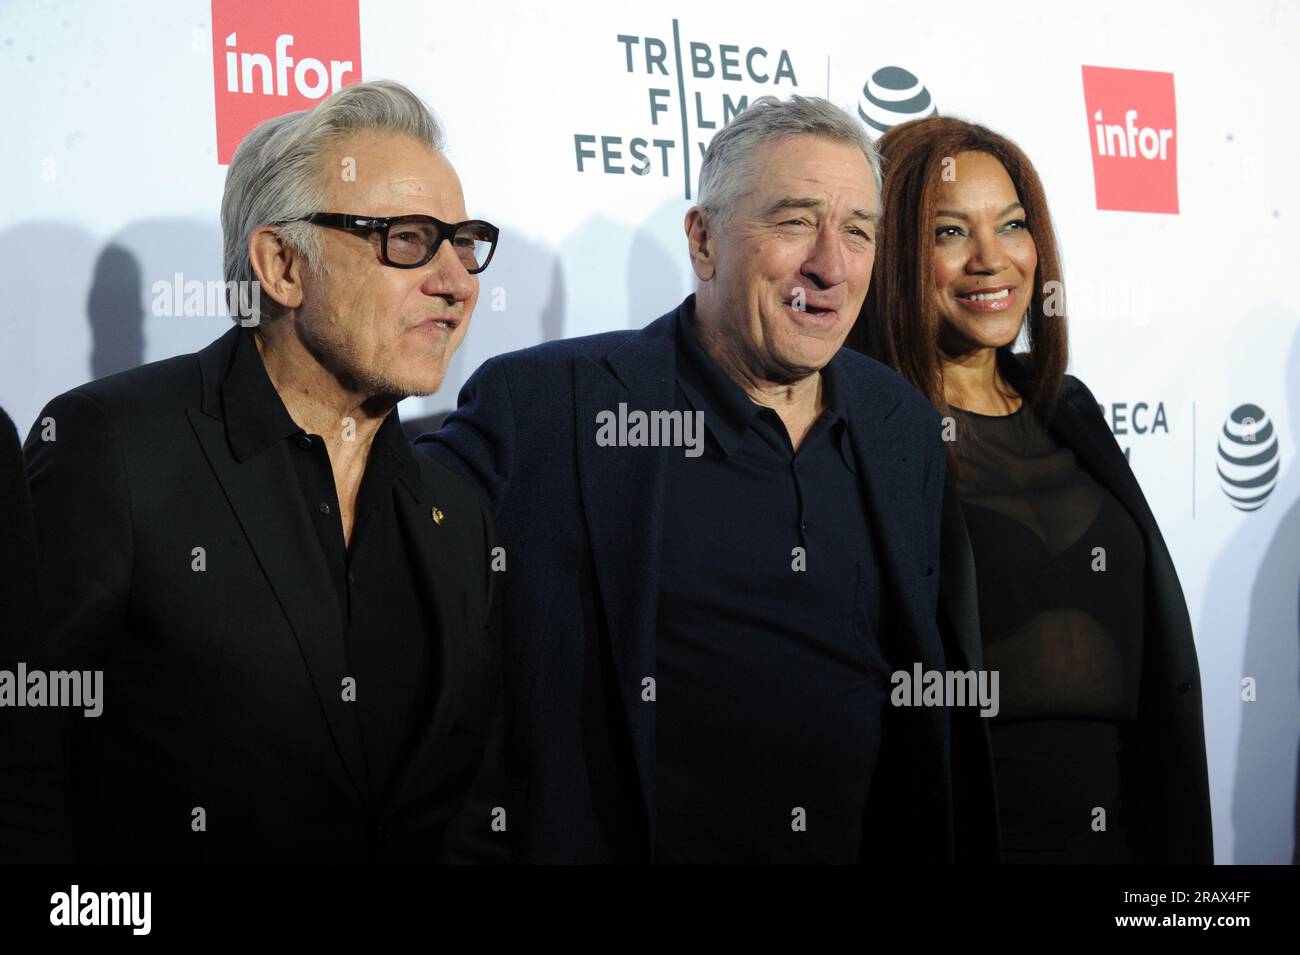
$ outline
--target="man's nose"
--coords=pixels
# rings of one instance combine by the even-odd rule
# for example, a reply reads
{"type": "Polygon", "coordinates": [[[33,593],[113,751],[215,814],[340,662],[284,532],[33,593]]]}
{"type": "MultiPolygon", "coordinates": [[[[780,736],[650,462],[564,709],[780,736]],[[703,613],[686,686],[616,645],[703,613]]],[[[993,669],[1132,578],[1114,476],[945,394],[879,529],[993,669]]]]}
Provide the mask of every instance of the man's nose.
{"type": "Polygon", "coordinates": [[[426,295],[442,297],[452,302],[462,302],[468,300],[474,293],[477,288],[478,280],[476,275],[471,275],[449,241],[444,241],[433,258],[427,266],[421,288],[426,295]]]}
{"type": "Polygon", "coordinates": [[[840,284],[846,281],[848,277],[847,259],[844,249],[843,238],[836,229],[823,225],[818,231],[816,241],[809,257],[803,265],[802,274],[813,278],[822,289],[840,284]]]}

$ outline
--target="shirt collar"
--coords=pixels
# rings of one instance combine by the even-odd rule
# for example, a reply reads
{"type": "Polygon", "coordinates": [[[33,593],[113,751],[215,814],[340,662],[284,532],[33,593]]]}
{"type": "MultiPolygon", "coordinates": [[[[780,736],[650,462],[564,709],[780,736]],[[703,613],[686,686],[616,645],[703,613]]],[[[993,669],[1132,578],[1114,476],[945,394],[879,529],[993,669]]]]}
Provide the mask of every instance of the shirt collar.
{"type": "Polygon", "coordinates": [[[372,458],[377,453],[383,456],[392,472],[401,478],[412,494],[418,497],[421,483],[420,467],[413,448],[405,433],[400,421],[398,407],[394,406],[377,431],[372,448],[372,458]]]}
{"type": "Polygon", "coordinates": [[[845,400],[841,377],[842,371],[833,360],[821,369],[824,410],[829,412],[837,419],[847,424],[849,419],[848,408],[845,400]]]}
{"type": "Polygon", "coordinates": [[[850,471],[857,473],[849,430],[849,414],[842,378],[842,370],[833,358],[821,370],[825,413],[831,417],[830,426],[836,432],[833,436],[843,461],[850,471]]]}
{"type": "Polygon", "coordinates": [[[250,329],[242,329],[231,365],[222,385],[222,399],[229,439],[236,458],[242,463],[278,441],[304,432],[292,419],[270,379],[253,337],[255,333],[250,329]]]}
{"type": "MultiPolygon", "coordinates": [[[[230,368],[222,386],[222,398],[229,440],[236,459],[242,463],[282,440],[307,433],[290,416],[266,369],[253,337],[256,332],[246,327],[241,332],[230,368]]],[[[372,447],[372,456],[377,452],[383,457],[383,467],[389,468],[403,479],[412,493],[417,493],[421,482],[419,464],[401,426],[398,410],[395,406],[378,429],[372,447]]]]}
{"type": "MultiPolygon", "coordinates": [[[[700,343],[693,329],[694,303],[693,298],[678,313],[677,346],[677,381],[694,408],[704,412],[705,425],[718,443],[725,455],[730,456],[740,445],[753,417],[763,410],[763,406],[753,402],[708,354],[700,343]]],[[[837,444],[850,470],[856,470],[848,445],[848,412],[838,367],[832,360],[821,371],[825,412],[833,418],[830,424],[843,423],[837,444]]]]}
{"type": "Polygon", "coordinates": [[[677,336],[677,381],[693,407],[704,414],[704,423],[721,447],[725,455],[730,456],[740,444],[752,418],[761,410],[704,350],[693,329],[694,307],[692,302],[679,310],[677,336]]]}

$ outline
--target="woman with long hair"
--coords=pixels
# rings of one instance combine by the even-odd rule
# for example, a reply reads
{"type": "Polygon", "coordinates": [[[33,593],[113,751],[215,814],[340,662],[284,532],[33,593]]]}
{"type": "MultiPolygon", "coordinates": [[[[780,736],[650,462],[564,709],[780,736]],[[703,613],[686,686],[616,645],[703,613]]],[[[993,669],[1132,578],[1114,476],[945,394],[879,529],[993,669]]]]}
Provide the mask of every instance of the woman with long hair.
{"type": "Polygon", "coordinates": [[[949,669],[997,671],[998,712],[988,719],[969,709],[953,712],[953,753],[958,859],[1028,863],[1210,863],[1212,847],[1200,681],[1190,622],[1177,574],[1153,515],[1090,390],[1067,372],[1068,344],[1061,266],[1043,187],[1030,161],[1012,141],[981,126],[948,117],[930,117],[893,128],[878,141],[886,172],[874,275],[864,308],[848,344],[898,369],[942,413],[950,451],[942,545],[940,614],[949,669]]]}

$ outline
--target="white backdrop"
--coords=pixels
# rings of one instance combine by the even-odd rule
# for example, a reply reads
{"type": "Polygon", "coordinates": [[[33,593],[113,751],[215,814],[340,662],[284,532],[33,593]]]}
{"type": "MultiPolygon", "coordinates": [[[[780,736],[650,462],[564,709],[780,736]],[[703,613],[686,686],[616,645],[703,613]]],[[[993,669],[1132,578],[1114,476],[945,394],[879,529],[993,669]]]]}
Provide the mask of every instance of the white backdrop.
{"type": "MultiPolygon", "coordinates": [[[[536,3],[435,4],[410,0],[360,0],[358,78],[397,78],[426,98],[444,122],[471,213],[504,230],[470,332],[439,395],[403,404],[403,418],[449,409],[462,382],[488,356],[548,339],[646,324],[692,290],[681,225],[704,145],[730,102],[767,93],[824,95],[857,114],[867,80],[885,67],[905,68],[927,88],[940,112],[981,121],[1017,140],[1041,170],[1061,240],[1072,324],[1072,368],[1100,399],[1162,526],[1189,598],[1203,677],[1217,856],[1222,862],[1290,862],[1294,843],[1300,714],[1300,474],[1294,464],[1300,421],[1300,328],[1292,285],[1300,255],[1295,91],[1300,88],[1300,4],[1290,1],[1148,3],[1096,0],[1083,4],[840,2],[626,5],[581,0],[554,12],[536,3]],[[1172,73],[1176,100],[1177,214],[1098,210],[1082,66],[1172,73]],[[1265,504],[1251,513],[1234,508],[1220,486],[1216,449],[1228,415],[1245,404],[1263,410],[1274,428],[1279,477],[1265,504]],[[646,175],[631,173],[636,138],[645,139],[646,175]],[[1244,678],[1254,678],[1254,701],[1242,701],[1244,678]],[[708,45],[707,61],[693,59],[692,43],[708,45]]],[[[0,5],[0,70],[5,134],[0,144],[0,401],[24,432],[49,397],[100,374],[202,347],[229,326],[227,317],[154,315],[155,281],[221,279],[218,211],[225,168],[218,163],[214,112],[226,45],[212,28],[255,15],[244,7],[279,7],[283,33],[306,32],[312,17],[284,4],[191,0],[54,4],[5,0],[0,5]]],[[[234,50],[275,52],[246,26],[234,50]]],[[[297,58],[328,55],[299,43],[297,58]]],[[[1274,447],[1261,428],[1259,450],[1274,447]]]]}

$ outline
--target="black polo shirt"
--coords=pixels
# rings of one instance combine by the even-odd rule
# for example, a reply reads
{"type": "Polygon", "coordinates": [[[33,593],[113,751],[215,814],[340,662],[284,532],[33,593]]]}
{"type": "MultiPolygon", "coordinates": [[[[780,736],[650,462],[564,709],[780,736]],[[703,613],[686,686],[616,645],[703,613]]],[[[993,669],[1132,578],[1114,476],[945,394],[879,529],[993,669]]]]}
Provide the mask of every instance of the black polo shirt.
{"type": "Polygon", "coordinates": [[[418,577],[412,545],[399,517],[394,496],[399,478],[415,489],[420,483],[419,465],[403,433],[396,407],[385,419],[376,433],[359,492],[351,541],[345,546],[340,509],[328,452],[321,435],[308,434],[293,421],[267,373],[250,329],[243,332],[222,390],[228,430],[242,461],[280,442],[287,442],[297,481],[331,577],[321,582],[320,600],[337,602],[350,673],[355,680],[355,698],[372,790],[378,798],[384,794],[432,704],[431,684],[434,659],[432,625],[421,595],[430,583],[418,577]]]}
{"type": "Polygon", "coordinates": [[[822,369],[825,408],[796,452],[778,414],[751,401],[702,349],[683,310],[677,331],[676,410],[704,412],[705,452],[693,458],[676,449],[670,451],[658,613],[656,693],[657,793],[656,861],[667,863],[853,863],[859,861],[866,804],[880,743],[882,707],[887,699],[888,672],[878,644],[881,585],[847,427],[849,416],[833,367],[822,369]]]}

